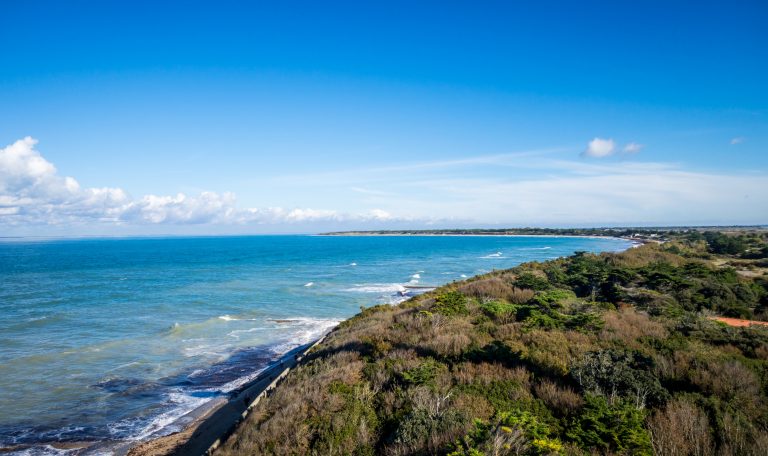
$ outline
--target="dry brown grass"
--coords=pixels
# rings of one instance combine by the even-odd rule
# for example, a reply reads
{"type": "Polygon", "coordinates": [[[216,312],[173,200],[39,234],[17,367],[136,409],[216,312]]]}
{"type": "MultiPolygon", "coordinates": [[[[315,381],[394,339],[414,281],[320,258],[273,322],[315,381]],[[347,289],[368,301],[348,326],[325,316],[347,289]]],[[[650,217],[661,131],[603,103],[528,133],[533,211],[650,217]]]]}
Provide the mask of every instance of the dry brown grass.
{"type": "MultiPolygon", "coordinates": [[[[362,368],[365,366],[358,353],[351,351],[341,351],[312,361],[296,369],[269,397],[265,398],[247,419],[245,425],[240,427],[237,438],[232,438],[216,453],[224,455],[255,454],[308,454],[311,446],[311,434],[308,424],[315,417],[326,417],[331,428],[343,426],[347,423],[333,423],[333,414],[345,407],[345,401],[340,395],[330,392],[330,385],[337,382],[349,385],[356,385],[356,395],[368,396],[373,393],[363,380],[362,368]]],[[[349,454],[359,445],[367,443],[372,436],[367,432],[365,422],[358,423],[359,433],[351,439],[346,440],[343,445],[325,454],[349,454]]],[[[367,400],[363,396],[357,400],[367,400]]]]}
{"type": "Polygon", "coordinates": [[[483,299],[499,299],[518,304],[524,303],[531,299],[534,295],[533,290],[523,289],[518,288],[511,285],[506,281],[498,277],[492,277],[472,281],[460,286],[457,290],[468,296],[483,299]]]}
{"type": "Polygon", "coordinates": [[[533,330],[522,334],[519,343],[509,346],[515,351],[520,351],[524,359],[556,376],[566,376],[570,367],[586,353],[598,347],[592,337],[586,334],[573,331],[555,331],[533,330]]]}
{"type": "Polygon", "coordinates": [[[734,405],[739,406],[744,413],[757,406],[755,402],[760,399],[760,383],[755,373],[738,361],[729,360],[727,361],[711,361],[699,362],[689,373],[691,383],[697,386],[707,393],[730,399],[734,405]]]}
{"type": "Polygon", "coordinates": [[[668,331],[661,323],[652,320],[645,314],[638,312],[631,308],[627,308],[617,311],[608,312],[604,314],[604,326],[600,334],[600,339],[605,341],[618,340],[630,347],[636,347],[640,342],[638,340],[644,337],[651,337],[661,339],[668,337],[668,331]]]}
{"type": "Polygon", "coordinates": [[[463,333],[448,332],[448,333],[439,334],[425,343],[425,346],[441,357],[448,357],[455,358],[459,356],[471,345],[472,341],[470,337],[463,333]]]}
{"type": "Polygon", "coordinates": [[[706,456],[713,455],[715,451],[714,442],[706,413],[699,407],[685,400],[677,399],[671,402],[663,409],[653,414],[648,421],[648,426],[655,454],[662,456],[670,456],[685,455],[706,456]]]}
{"type": "Polygon", "coordinates": [[[638,268],[647,266],[656,263],[668,263],[677,266],[681,265],[687,260],[677,255],[664,250],[668,247],[656,244],[647,244],[637,248],[633,248],[625,251],[619,254],[603,254],[609,264],[621,267],[638,268]]]}
{"type": "Polygon", "coordinates": [[[511,341],[518,340],[521,336],[523,332],[523,324],[518,322],[514,323],[507,323],[498,325],[494,327],[492,334],[495,339],[502,341],[511,341]]]}
{"type": "Polygon", "coordinates": [[[511,381],[519,385],[525,389],[530,389],[531,381],[531,373],[523,367],[509,368],[497,363],[476,363],[464,362],[455,366],[453,371],[454,379],[460,384],[470,384],[475,383],[483,385],[488,385],[493,382],[502,381],[511,381]]]}
{"type": "Polygon", "coordinates": [[[534,389],[537,397],[543,401],[547,406],[557,412],[562,416],[572,415],[576,411],[581,408],[584,402],[580,394],[569,387],[563,387],[547,379],[543,379],[536,384],[534,389]]]}
{"type": "Polygon", "coordinates": [[[453,400],[453,404],[455,408],[466,416],[477,418],[483,420],[488,420],[495,414],[495,409],[486,398],[473,394],[458,393],[453,400]]]}

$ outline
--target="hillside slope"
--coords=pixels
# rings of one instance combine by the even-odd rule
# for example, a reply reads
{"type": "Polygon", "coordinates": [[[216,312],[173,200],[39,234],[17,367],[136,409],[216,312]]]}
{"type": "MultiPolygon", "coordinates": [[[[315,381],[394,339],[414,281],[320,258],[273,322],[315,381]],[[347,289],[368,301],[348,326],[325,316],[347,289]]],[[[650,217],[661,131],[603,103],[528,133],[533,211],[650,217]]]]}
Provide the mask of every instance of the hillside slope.
{"type": "Polygon", "coordinates": [[[733,328],[706,318],[711,314],[765,320],[768,303],[768,281],[764,274],[765,234],[744,237],[726,257],[718,245],[733,242],[728,238],[691,236],[661,245],[647,245],[618,254],[580,254],[544,263],[530,263],[446,286],[398,305],[369,308],[339,326],[266,400],[262,401],[217,454],[273,454],[362,455],[449,454],[453,455],[560,454],[768,455],[768,330],[764,327],[733,328]],[[748,267],[752,274],[738,273],[748,267]]]}

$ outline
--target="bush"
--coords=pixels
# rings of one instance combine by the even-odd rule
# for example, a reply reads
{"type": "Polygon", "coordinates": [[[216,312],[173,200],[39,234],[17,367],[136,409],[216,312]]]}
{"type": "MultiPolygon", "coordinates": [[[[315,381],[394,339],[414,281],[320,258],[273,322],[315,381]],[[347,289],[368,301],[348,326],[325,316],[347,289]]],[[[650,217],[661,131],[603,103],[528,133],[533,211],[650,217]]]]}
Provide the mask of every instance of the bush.
{"type": "Polygon", "coordinates": [[[652,374],[653,361],[649,358],[637,353],[612,350],[603,350],[596,352],[587,353],[581,361],[573,370],[571,374],[585,392],[607,398],[612,403],[619,399],[631,401],[638,408],[644,408],[648,402],[654,406],[663,403],[668,395],[667,391],[662,387],[657,377],[652,374]]]}
{"type": "Polygon", "coordinates": [[[491,301],[489,302],[485,302],[479,306],[485,314],[503,323],[507,323],[514,320],[519,309],[518,305],[508,303],[499,301],[491,301]]]}
{"type": "Polygon", "coordinates": [[[426,453],[433,454],[447,451],[450,444],[459,436],[464,433],[466,418],[454,410],[449,410],[441,414],[432,414],[423,409],[416,409],[402,418],[394,435],[393,444],[389,449],[391,454],[413,454],[426,453]]]}
{"type": "Polygon", "coordinates": [[[451,291],[440,294],[436,299],[432,309],[435,312],[447,316],[453,316],[466,315],[470,312],[467,307],[467,300],[466,296],[459,292],[455,291],[451,291]]]}
{"type": "Polygon", "coordinates": [[[655,454],[662,456],[690,455],[707,456],[715,454],[714,443],[708,417],[704,410],[692,403],[683,399],[676,399],[668,404],[665,408],[654,413],[648,422],[649,429],[655,454]]]}
{"type": "Polygon", "coordinates": [[[649,435],[644,426],[645,412],[637,408],[629,402],[620,401],[610,404],[603,397],[588,395],[586,399],[586,404],[579,415],[574,418],[566,435],[577,443],[581,448],[589,450],[594,449],[605,451],[626,452],[636,455],[652,455],[652,449],[649,435]]]}
{"type": "Polygon", "coordinates": [[[561,307],[563,302],[571,299],[575,299],[576,295],[571,290],[557,289],[553,289],[551,290],[543,291],[536,293],[532,300],[534,302],[545,308],[557,307],[561,307]]]}
{"type": "Polygon", "coordinates": [[[540,399],[551,409],[561,416],[568,416],[572,415],[583,406],[584,401],[581,396],[570,387],[562,387],[558,385],[550,380],[545,379],[538,383],[535,387],[536,396],[540,399]]]}
{"type": "Polygon", "coordinates": [[[458,448],[448,456],[472,456],[490,454],[496,455],[507,454],[521,454],[546,455],[560,453],[563,447],[562,442],[556,437],[557,431],[553,427],[540,417],[528,410],[516,409],[508,412],[503,412],[498,415],[492,424],[476,420],[473,429],[464,437],[463,441],[457,444],[458,448]]]}
{"type": "Polygon", "coordinates": [[[607,312],[604,316],[604,320],[605,324],[603,330],[600,334],[601,339],[606,340],[616,340],[620,341],[627,346],[633,345],[645,338],[665,339],[668,335],[666,328],[660,323],[650,319],[648,316],[631,309],[626,309],[618,312],[607,312]]]}
{"type": "Polygon", "coordinates": [[[417,366],[401,373],[401,380],[407,385],[432,385],[439,371],[445,368],[445,366],[429,358],[417,366]]]}
{"type": "Polygon", "coordinates": [[[490,424],[476,418],[473,429],[460,441],[455,443],[453,451],[447,456],[471,456],[502,455],[506,454],[515,455],[519,455],[526,454],[530,449],[530,439],[527,438],[522,430],[508,427],[501,424],[490,424]]]}
{"type": "Polygon", "coordinates": [[[564,319],[552,314],[542,312],[536,309],[534,309],[529,311],[528,315],[524,321],[525,327],[531,329],[535,328],[548,329],[555,329],[564,327],[565,323],[564,319]]]}
{"type": "Polygon", "coordinates": [[[742,237],[738,236],[731,236],[716,232],[706,232],[704,236],[711,252],[717,254],[728,254],[733,255],[741,253],[746,249],[746,245],[742,237]]]}
{"type": "Polygon", "coordinates": [[[549,281],[545,278],[539,276],[531,272],[523,272],[515,279],[514,284],[516,287],[524,289],[529,289],[537,291],[542,291],[551,288],[549,281]]]}
{"type": "Polygon", "coordinates": [[[471,281],[459,287],[459,291],[468,296],[484,299],[495,299],[508,301],[514,303],[520,304],[524,303],[533,297],[533,290],[516,288],[510,285],[503,280],[497,277],[471,281]]]}

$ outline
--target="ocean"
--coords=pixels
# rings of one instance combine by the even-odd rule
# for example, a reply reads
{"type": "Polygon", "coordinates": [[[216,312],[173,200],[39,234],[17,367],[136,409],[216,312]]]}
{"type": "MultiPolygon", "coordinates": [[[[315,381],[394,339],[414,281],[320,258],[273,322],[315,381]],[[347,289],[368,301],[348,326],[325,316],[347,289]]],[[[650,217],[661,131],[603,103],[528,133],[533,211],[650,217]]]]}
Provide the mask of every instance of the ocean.
{"type": "Polygon", "coordinates": [[[26,453],[60,452],[45,445],[51,442],[139,440],[174,432],[176,419],[197,407],[244,384],[284,352],[315,339],[364,306],[399,302],[408,297],[408,286],[436,286],[495,269],[509,268],[526,261],[551,259],[581,251],[620,251],[632,246],[628,240],[574,237],[430,236],[328,236],[294,235],[276,236],[50,240],[44,241],[10,240],[0,244],[0,446],[34,444],[26,453]]]}

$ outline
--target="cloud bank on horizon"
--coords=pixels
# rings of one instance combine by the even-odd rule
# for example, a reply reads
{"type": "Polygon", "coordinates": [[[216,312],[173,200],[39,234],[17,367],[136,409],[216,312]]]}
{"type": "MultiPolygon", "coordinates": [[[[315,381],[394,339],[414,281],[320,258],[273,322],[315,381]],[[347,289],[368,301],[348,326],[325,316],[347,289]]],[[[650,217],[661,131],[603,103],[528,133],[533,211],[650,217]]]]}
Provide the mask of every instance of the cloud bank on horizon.
{"type": "Polygon", "coordinates": [[[120,188],[83,188],[75,178],[59,176],[54,165],[48,161],[36,150],[37,139],[26,137],[0,150],[0,225],[58,225],[90,223],[125,224],[271,224],[322,221],[389,221],[392,217],[387,212],[377,209],[361,214],[344,214],[336,211],[299,208],[288,210],[278,207],[237,209],[235,195],[231,193],[202,192],[195,197],[181,193],[171,196],[146,195],[137,199],[131,198],[127,192],[120,188]]]}
{"type": "MultiPolygon", "coordinates": [[[[308,193],[322,186],[335,186],[339,195],[356,193],[367,210],[355,210],[345,207],[326,208],[238,207],[235,194],[204,191],[196,195],[146,195],[135,198],[120,187],[83,187],[74,177],[60,176],[55,166],[39,153],[36,140],[28,136],[0,149],[0,225],[7,233],[88,232],[109,234],[112,227],[139,233],[150,227],[196,227],[203,232],[229,232],[236,226],[238,232],[281,231],[437,226],[640,224],[766,223],[768,175],[736,175],[690,172],[671,164],[653,163],[553,159],[535,152],[475,157],[464,160],[418,163],[386,169],[357,169],[326,175],[284,176],[274,180],[308,193]],[[471,177],[474,166],[507,171],[492,177],[471,177]],[[526,169],[526,174],[515,176],[518,169],[526,169]]],[[[617,152],[617,144],[611,139],[593,138],[581,156],[603,160],[617,152]]],[[[630,141],[620,149],[625,154],[637,154],[644,146],[630,141]]],[[[330,200],[344,207],[346,201],[342,196],[330,200]]]]}

